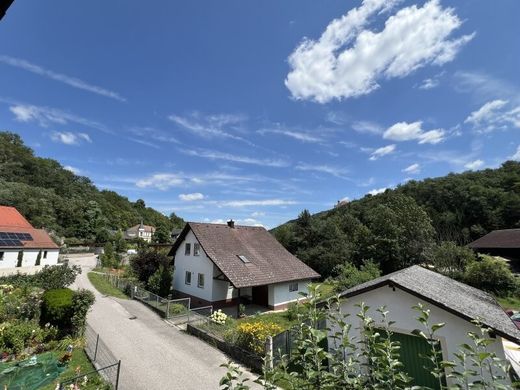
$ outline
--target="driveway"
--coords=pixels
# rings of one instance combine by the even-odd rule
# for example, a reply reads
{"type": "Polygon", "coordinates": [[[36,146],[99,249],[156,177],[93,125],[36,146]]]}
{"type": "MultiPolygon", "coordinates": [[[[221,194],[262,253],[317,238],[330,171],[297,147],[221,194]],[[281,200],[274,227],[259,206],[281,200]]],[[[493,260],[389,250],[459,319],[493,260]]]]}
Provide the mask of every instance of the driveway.
{"type": "MultiPolygon", "coordinates": [[[[91,289],[96,297],[96,301],[88,316],[88,324],[94,329],[116,357],[122,361],[121,367],[120,390],[145,389],[183,389],[203,390],[217,389],[220,378],[226,373],[226,369],[218,366],[230,360],[223,353],[198,339],[185,333],[177,328],[169,325],[143,304],[137,301],[105,297],[97,292],[87,278],[87,272],[95,266],[95,257],[91,255],[86,256],[70,256],[70,263],[81,265],[83,272],[78,277],[73,287],[91,289]]],[[[246,373],[251,378],[252,374],[246,373]]]]}

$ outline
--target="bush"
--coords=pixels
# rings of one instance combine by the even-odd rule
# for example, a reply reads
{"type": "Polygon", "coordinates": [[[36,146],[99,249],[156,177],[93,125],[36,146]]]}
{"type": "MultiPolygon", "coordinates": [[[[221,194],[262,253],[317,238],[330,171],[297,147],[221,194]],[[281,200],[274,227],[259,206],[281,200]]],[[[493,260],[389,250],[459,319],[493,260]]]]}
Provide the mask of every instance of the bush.
{"type": "Polygon", "coordinates": [[[214,322],[218,324],[223,325],[225,324],[228,316],[220,309],[218,309],[218,310],[212,313],[210,317],[210,319],[214,322]]]}
{"type": "Polygon", "coordinates": [[[137,255],[133,256],[130,261],[130,266],[138,280],[146,284],[146,287],[149,288],[148,285],[149,280],[159,269],[161,265],[167,268],[171,268],[171,259],[163,253],[151,249],[143,248],[138,251],[137,255]]]}
{"type": "Polygon", "coordinates": [[[179,304],[170,304],[169,309],[169,314],[172,315],[177,315],[182,314],[187,312],[188,310],[185,305],[179,304]]]}
{"type": "Polygon", "coordinates": [[[267,322],[243,322],[237,326],[236,331],[237,335],[236,340],[236,344],[248,350],[263,356],[265,353],[265,343],[268,336],[273,336],[283,331],[283,328],[278,324],[267,322]]]}
{"type": "Polygon", "coordinates": [[[472,263],[468,266],[464,275],[464,282],[470,285],[501,297],[515,294],[518,292],[519,284],[517,280],[503,261],[494,259],[488,256],[483,256],[480,260],[472,263]]]}
{"type": "Polygon", "coordinates": [[[61,289],[57,289],[49,290],[44,293],[42,298],[43,302],[42,304],[41,321],[42,325],[48,323],[57,327],[64,333],[68,333],[72,328],[72,318],[74,313],[73,306],[73,300],[74,292],[66,287],[61,289]]]}
{"type": "Polygon", "coordinates": [[[371,261],[364,261],[359,269],[353,264],[349,262],[336,266],[334,270],[337,275],[335,282],[335,290],[339,292],[376,278],[381,275],[381,271],[377,264],[371,261]]]}
{"type": "Polygon", "coordinates": [[[20,287],[38,287],[47,290],[64,288],[70,286],[74,281],[77,275],[81,273],[81,268],[76,265],[71,266],[67,264],[62,265],[44,266],[40,271],[33,275],[20,274],[20,273],[8,276],[0,277],[0,284],[5,284],[14,285],[20,287]]]}
{"type": "Polygon", "coordinates": [[[86,320],[87,314],[90,308],[93,304],[95,300],[95,296],[90,290],[81,289],[73,293],[72,301],[73,313],[71,322],[74,334],[76,337],[80,337],[84,334],[86,326],[86,320]]]}
{"type": "Polygon", "coordinates": [[[473,251],[467,247],[462,247],[449,240],[433,246],[430,250],[428,256],[430,261],[438,272],[455,279],[459,280],[462,278],[467,266],[475,261],[476,257],[473,251]]]}
{"type": "Polygon", "coordinates": [[[25,348],[54,340],[56,338],[57,332],[55,328],[49,326],[41,328],[39,327],[37,322],[31,321],[16,320],[12,322],[5,322],[0,325],[0,350],[3,352],[17,354],[21,353],[25,348]]]}
{"type": "Polygon", "coordinates": [[[286,313],[286,316],[289,321],[293,321],[297,319],[300,311],[300,304],[297,302],[290,302],[288,306],[285,315],[286,313]]]}
{"type": "Polygon", "coordinates": [[[148,281],[147,286],[150,291],[162,297],[167,297],[171,292],[173,276],[170,268],[163,265],[161,265],[157,271],[152,275],[148,281]]]}
{"type": "Polygon", "coordinates": [[[5,321],[18,320],[30,321],[34,320],[38,321],[40,316],[40,310],[41,298],[43,291],[38,288],[30,288],[26,287],[20,288],[15,288],[11,285],[0,285],[0,323],[5,321]]]}

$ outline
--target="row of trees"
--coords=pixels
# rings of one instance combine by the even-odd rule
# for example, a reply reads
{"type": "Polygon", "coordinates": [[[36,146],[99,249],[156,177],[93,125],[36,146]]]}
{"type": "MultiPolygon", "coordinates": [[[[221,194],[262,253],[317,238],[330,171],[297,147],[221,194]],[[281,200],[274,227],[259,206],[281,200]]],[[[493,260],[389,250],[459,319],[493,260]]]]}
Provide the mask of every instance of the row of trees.
{"type": "Polygon", "coordinates": [[[142,221],[146,224],[155,226],[162,231],[184,226],[184,221],[173,213],[168,217],[149,207],[140,199],[134,202],[112,191],[99,191],[88,178],[76,175],[62,167],[56,160],[36,157],[31,149],[26,146],[18,135],[10,132],[0,132],[0,204],[14,206],[36,227],[44,227],[55,231],[61,236],[72,237],[88,242],[105,242],[111,231],[124,230],[142,221]]]}
{"type": "MultiPolygon", "coordinates": [[[[460,256],[456,248],[494,229],[520,227],[520,162],[505,162],[500,169],[465,173],[417,182],[413,181],[397,188],[375,196],[368,195],[361,199],[319,214],[312,215],[305,209],[297,219],[280,226],[273,231],[277,239],[289,250],[325,277],[338,275],[337,267],[349,262],[358,268],[371,259],[384,274],[415,264],[428,263],[445,256],[452,257],[460,256]]],[[[463,267],[458,267],[458,272],[464,272],[463,267]]]]}

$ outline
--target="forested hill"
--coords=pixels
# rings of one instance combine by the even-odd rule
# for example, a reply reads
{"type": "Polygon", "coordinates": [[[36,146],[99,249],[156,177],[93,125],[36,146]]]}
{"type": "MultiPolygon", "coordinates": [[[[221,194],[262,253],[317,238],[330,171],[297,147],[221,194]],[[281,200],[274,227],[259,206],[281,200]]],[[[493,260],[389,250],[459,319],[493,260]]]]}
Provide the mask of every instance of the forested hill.
{"type": "Polygon", "coordinates": [[[10,132],[0,132],[0,205],[14,206],[37,228],[43,227],[53,230],[58,234],[70,238],[74,237],[87,242],[104,242],[110,230],[125,229],[142,221],[146,224],[169,230],[175,227],[181,227],[184,221],[173,213],[169,218],[157,211],[145,205],[144,200],[138,200],[134,203],[113,191],[98,190],[88,178],[76,175],[65,169],[56,160],[36,157],[31,149],[26,146],[18,135],[10,132]]]}
{"type": "Polygon", "coordinates": [[[332,274],[334,266],[341,262],[350,261],[359,265],[363,260],[372,259],[380,265],[385,273],[427,259],[429,247],[443,241],[452,241],[460,245],[465,244],[495,229],[520,227],[520,162],[507,161],[500,168],[457,174],[450,174],[444,177],[410,182],[375,196],[368,195],[363,198],[311,216],[307,211],[302,212],[297,220],[291,221],[274,229],[274,234],[288,249],[325,276],[332,274]]]}

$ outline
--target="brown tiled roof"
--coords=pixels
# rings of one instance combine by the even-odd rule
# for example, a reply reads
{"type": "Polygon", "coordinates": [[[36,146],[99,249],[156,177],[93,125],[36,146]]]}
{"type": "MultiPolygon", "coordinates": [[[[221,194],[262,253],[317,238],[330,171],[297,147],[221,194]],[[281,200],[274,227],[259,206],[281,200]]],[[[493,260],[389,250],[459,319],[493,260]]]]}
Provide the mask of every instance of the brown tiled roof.
{"type": "Polygon", "coordinates": [[[146,225],[142,225],[138,224],[127,229],[126,233],[127,232],[137,233],[141,227],[143,228],[145,232],[149,232],[153,233],[155,231],[155,227],[154,226],[146,225]]]}
{"type": "Polygon", "coordinates": [[[477,249],[482,248],[520,248],[520,229],[506,229],[504,230],[497,230],[493,231],[482,237],[474,241],[468,245],[471,248],[477,249]]]}
{"type": "Polygon", "coordinates": [[[520,343],[520,331],[498,303],[493,296],[478,289],[456,281],[448,277],[416,265],[372,280],[351,288],[342,293],[341,297],[348,298],[350,302],[356,302],[354,297],[368,291],[387,285],[403,290],[468,321],[479,319],[485,325],[493,330],[502,337],[516,343],[520,343]]]}
{"type": "Polygon", "coordinates": [[[295,280],[318,278],[320,275],[290,253],[263,227],[236,226],[232,228],[226,225],[188,222],[169,254],[174,255],[187,234],[191,229],[196,237],[205,253],[236,288],[265,285],[295,280]],[[237,256],[244,256],[250,261],[246,264],[237,256]]]}
{"type": "Polygon", "coordinates": [[[18,249],[23,248],[46,249],[59,249],[59,247],[51,238],[45,230],[33,228],[31,224],[13,207],[0,206],[0,232],[19,233],[28,233],[32,236],[33,240],[27,241],[21,241],[23,246],[0,246],[0,248],[18,249]]]}

